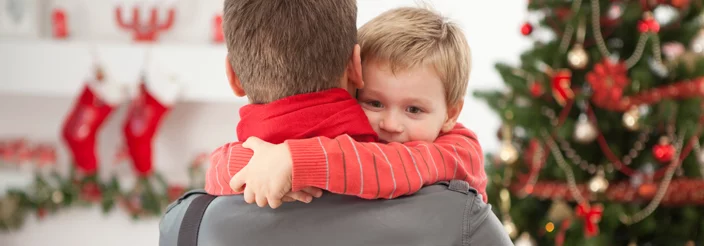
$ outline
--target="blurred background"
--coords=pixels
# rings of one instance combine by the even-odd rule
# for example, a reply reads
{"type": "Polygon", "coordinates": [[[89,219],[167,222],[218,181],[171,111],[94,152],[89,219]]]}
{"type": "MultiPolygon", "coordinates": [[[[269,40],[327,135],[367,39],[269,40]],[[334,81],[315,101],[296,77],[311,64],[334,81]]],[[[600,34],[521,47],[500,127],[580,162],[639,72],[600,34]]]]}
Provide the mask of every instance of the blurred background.
{"type": "MultiPolygon", "coordinates": [[[[473,62],[468,94],[460,121],[476,132],[487,156],[486,168],[490,178],[489,200],[516,245],[704,245],[704,155],[701,150],[704,88],[704,3],[700,0],[664,0],[480,1],[438,0],[424,2],[463,27],[472,50],[473,62]]],[[[0,0],[0,203],[0,245],[157,245],[158,223],[165,205],[186,190],[201,186],[208,153],[226,142],[235,141],[238,110],[247,100],[232,96],[224,72],[225,50],[220,29],[222,0],[0,0]]],[[[384,11],[398,6],[417,6],[418,0],[359,0],[358,26],[384,11]]]]}

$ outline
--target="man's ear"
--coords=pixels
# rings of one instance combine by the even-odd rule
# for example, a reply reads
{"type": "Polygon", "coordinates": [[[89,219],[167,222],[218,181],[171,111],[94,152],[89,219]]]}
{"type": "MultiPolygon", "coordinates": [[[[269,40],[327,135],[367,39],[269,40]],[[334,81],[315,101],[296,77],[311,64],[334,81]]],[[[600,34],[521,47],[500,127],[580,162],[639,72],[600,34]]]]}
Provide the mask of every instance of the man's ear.
{"type": "Polygon", "coordinates": [[[226,67],[226,73],[228,80],[229,83],[235,95],[239,97],[243,97],[247,95],[243,88],[240,80],[236,74],[235,73],[230,63],[228,58],[226,56],[226,67]]]}
{"type": "Polygon", "coordinates": [[[447,117],[444,123],[443,123],[441,131],[444,133],[448,132],[454,128],[457,122],[458,117],[460,113],[462,110],[464,103],[464,101],[465,100],[461,99],[453,105],[449,105],[448,108],[447,117]]]}
{"type": "Polygon", "coordinates": [[[364,83],[362,75],[361,54],[360,55],[361,49],[358,43],[354,47],[352,55],[348,63],[346,71],[347,75],[348,82],[347,84],[350,88],[347,89],[360,89],[364,87],[364,83]]]}

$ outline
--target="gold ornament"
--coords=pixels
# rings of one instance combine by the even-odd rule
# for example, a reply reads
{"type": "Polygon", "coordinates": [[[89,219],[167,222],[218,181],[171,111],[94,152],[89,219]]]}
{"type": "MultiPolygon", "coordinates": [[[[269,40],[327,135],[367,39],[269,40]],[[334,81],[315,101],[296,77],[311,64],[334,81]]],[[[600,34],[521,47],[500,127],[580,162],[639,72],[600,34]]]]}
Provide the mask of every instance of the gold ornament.
{"type": "Polygon", "coordinates": [[[64,196],[62,192],[58,190],[55,190],[52,194],[51,199],[54,204],[61,204],[64,200],[64,196]]]}
{"type": "Polygon", "coordinates": [[[629,110],[624,113],[622,119],[623,119],[623,123],[626,128],[632,131],[638,130],[640,126],[639,122],[640,114],[639,109],[636,107],[631,107],[629,110]]]}
{"type": "Polygon", "coordinates": [[[508,143],[504,143],[501,148],[500,152],[499,153],[500,160],[504,163],[510,165],[514,164],[517,161],[518,157],[518,152],[514,146],[512,144],[508,143]]]}
{"type": "Polygon", "coordinates": [[[503,141],[501,149],[499,153],[499,158],[502,163],[510,165],[514,164],[518,158],[518,153],[517,149],[513,146],[512,141],[511,128],[507,125],[503,125],[501,130],[502,130],[503,141]]]}
{"type": "Polygon", "coordinates": [[[568,52],[567,57],[569,63],[572,68],[580,70],[585,68],[588,65],[589,59],[587,52],[584,49],[581,44],[575,44],[572,49],[568,52]]]}
{"type": "Polygon", "coordinates": [[[696,37],[693,38],[690,44],[690,47],[691,51],[697,54],[704,54],[704,28],[701,28],[696,37]]]}
{"type": "Polygon", "coordinates": [[[545,227],[546,232],[550,233],[554,231],[555,227],[554,223],[552,222],[548,222],[545,227]]]}
{"type": "Polygon", "coordinates": [[[505,219],[503,225],[505,230],[508,234],[511,239],[515,239],[518,233],[518,230],[516,226],[510,219],[505,219]]]}
{"type": "Polygon", "coordinates": [[[514,245],[517,246],[533,246],[537,245],[535,241],[527,232],[523,232],[520,236],[515,242],[514,245]]]}
{"type": "Polygon", "coordinates": [[[581,114],[575,127],[574,138],[576,142],[584,144],[591,143],[598,136],[596,128],[587,118],[586,114],[581,114]]]}
{"type": "Polygon", "coordinates": [[[510,203],[510,195],[509,191],[505,188],[503,188],[500,192],[501,212],[505,214],[507,214],[510,209],[511,204],[510,203]]]}
{"type": "Polygon", "coordinates": [[[569,206],[564,200],[557,200],[553,202],[548,212],[548,218],[550,221],[557,222],[563,221],[564,219],[568,219],[573,217],[572,211],[573,211],[569,206]]]}
{"type": "Polygon", "coordinates": [[[589,190],[594,193],[602,193],[606,191],[609,185],[608,181],[606,180],[605,175],[603,170],[599,170],[596,176],[591,179],[588,184],[589,190]]]}

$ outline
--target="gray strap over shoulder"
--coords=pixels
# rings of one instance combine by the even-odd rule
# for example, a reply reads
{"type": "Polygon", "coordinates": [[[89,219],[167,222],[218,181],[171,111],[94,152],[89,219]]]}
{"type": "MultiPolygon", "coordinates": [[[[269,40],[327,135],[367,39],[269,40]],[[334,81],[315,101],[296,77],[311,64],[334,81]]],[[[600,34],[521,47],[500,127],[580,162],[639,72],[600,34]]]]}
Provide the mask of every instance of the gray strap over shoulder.
{"type": "Polygon", "coordinates": [[[208,194],[204,194],[195,198],[191,203],[187,209],[184,216],[178,234],[177,246],[197,246],[198,242],[198,235],[201,223],[206,210],[209,205],[216,197],[208,194]]]}

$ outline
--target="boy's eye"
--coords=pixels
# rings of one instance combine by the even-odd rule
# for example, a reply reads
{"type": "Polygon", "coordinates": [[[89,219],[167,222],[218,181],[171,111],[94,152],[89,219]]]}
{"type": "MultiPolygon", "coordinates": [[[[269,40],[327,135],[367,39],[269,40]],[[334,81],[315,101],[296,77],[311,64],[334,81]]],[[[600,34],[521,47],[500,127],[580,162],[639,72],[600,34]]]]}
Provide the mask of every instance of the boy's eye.
{"type": "Polygon", "coordinates": [[[417,114],[423,112],[419,107],[411,106],[407,108],[406,111],[412,114],[417,114]]]}
{"type": "Polygon", "coordinates": [[[373,107],[377,108],[381,108],[384,106],[380,103],[382,102],[376,101],[368,101],[367,104],[373,107]]]}

